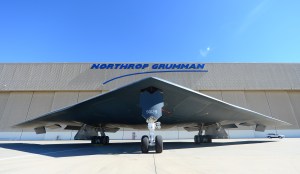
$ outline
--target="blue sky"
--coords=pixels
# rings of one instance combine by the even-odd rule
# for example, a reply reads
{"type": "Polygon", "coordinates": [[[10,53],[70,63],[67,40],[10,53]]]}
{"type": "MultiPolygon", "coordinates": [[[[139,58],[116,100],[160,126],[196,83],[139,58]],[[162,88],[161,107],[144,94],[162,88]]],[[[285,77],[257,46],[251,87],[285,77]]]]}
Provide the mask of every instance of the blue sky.
{"type": "Polygon", "coordinates": [[[91,0],[84,1],[80,0],[2,0],[0,4],[0,62],[300,62],[300,0],[294,0],[190,0],[186,1],[180,0],[91,0]]]}

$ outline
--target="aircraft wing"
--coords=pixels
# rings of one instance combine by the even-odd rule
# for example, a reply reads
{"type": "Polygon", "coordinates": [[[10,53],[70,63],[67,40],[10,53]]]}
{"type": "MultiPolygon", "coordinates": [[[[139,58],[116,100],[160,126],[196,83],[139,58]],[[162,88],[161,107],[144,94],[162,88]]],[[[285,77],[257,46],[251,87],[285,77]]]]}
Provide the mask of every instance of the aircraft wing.
{"type": "MultiPolygon", "coordinates": [[[[166,125],[172,125],[184,127],[187,125],[197,125],[202,124],[206,125],[215,124],[219,124],[224,126],[224,128],[232,128],[238,125],[250,126],[255,125],[258,131],[263,131],[266,126],[282,126],[291,125],[288,123],[254,111],[225,102],[168,81],[153,77],[149,77],[103,94],[74,105],[53,112],[47,113],[37,118],[20,123],[16,127],[24,128],[29,127],[35,128],[44,126],[47,127],[65,125],[71,129],[84,124],[99,127],[99,125],[115,125],[110,128],[122,127],[122,126],[135,128],[139,125],[143,125],[143,128],[146,128],[146,121],[143,117],[139,103],[141,90],[150,87],[154,87],[160,89],[163,94],[164,105],[163,110],[163,114],[158,121],[162,123],[162,129],[166,125]]],[[[187,126],[187,131],[189,126],[187,126]]]]}

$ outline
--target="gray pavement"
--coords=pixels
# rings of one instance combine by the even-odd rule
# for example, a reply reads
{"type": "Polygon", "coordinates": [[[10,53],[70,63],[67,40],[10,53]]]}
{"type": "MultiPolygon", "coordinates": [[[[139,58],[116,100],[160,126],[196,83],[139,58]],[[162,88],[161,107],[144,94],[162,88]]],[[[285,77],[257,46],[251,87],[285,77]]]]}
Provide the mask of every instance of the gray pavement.
{"type": "Polygon", "coordinates": [[[290,139],[286,138],[281,140],[277,139],[238,139],[216,140],[211,144],[195,145],[192,140],[182,140],[166,141],[164,144],[164,152],[161,154],[157,154],[152,151],[147,154],[141,154],[140,149],[140,144],[138,141],[118,140],[112,140],[110,145],[106,146],[96,145],[89,144],[89,141],[0,141],[0,173],[28,173],[32,174],[37,173],[86,173],[90,174],[97,173],[120,173],[125,174],[140,173],[145,174],[149,173],[153,174],[172,173],[196,173],[201,174],[228,173],[259,174],[257,173],[284,174],[300,174],[300,139],[290,139]]]}

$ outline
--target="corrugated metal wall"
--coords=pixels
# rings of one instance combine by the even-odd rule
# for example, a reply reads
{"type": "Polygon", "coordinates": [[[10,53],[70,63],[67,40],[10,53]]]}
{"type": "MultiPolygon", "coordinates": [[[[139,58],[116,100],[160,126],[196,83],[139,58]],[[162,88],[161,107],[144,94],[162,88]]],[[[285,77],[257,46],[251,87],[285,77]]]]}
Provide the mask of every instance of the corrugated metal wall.
{"type": "Polygon", "coordinates": [[[286,91],[201,91],[204,93],[212,96],[224,101],[243,107],[256,111],[260,113],[280,119],[293,124],[293,125],[286,127],[282,127],[279,129],[300,129],[299,124],[300,115],[299,111],[300,103],[300,91],[292,91],[294,92],[286,91]]]}
{"type": "Polygon", "coordinates": [[[162,78],[187,87],[196,90],[300,90],[300,64],[262,64],[224,63],[226,64],[212,63],[206,64],[204,69],[209,72],[181,72],[142,74],[120,78],[103,85],[103,82],[123,75],[140,72],[151,71],[155,71],[150,68],[142,70],[134,69],[130,70],[122,69],[110,69],[106,70],[94,69],[90,69],[92,64],[74,64],[0,64],[0,91],[59,91],[64,90],[68,91],[73,90],[110,90],[149,76],[153,76],[162,78]]]}
{"type": "MultiPolygon", "coordinates": [[[[209,63],[205,68],[209,72],[201,73],[156,73],[149,75],[140,75],[121,78],[104,85],[103,82],[118,76],[135,72],[146,71],[151,70],[90,70],[91,64],[0,64],[0,139],[30,139],[34,138],[43,139],[58,139],[58,136],[63,139],[71,139],[76,133],[62,130],[51,130],[45,135],[36,135],[30,130],[11,129],[12,125],[34,118],[48,112],[77,103],[81,101],[118,87],[148,76],[154,76],[162,78],[202,92],[206,94],[233,104],[240,106],[292,123],[292,126],[280,128],[279,129],[287,131],[285,133],[292,137],[300,137],[300,64],[213,64],[209,63]]],[[[248,127],[241,128],[239,132],[229,131],[232,137],[240,137],[244,136],[255,137],[265,136],[263,134],[251,131],[248,127]]],[[[173,129],[171,134],[165,134],[172,138],[180,138],[192,137],[193,134],[173,129]]],[[[124,131],[128,133],[120,132],[111,136],[117,138],[131,138],[131,131],[124,131]]],[[[142,135],[144,133],[136,131],[137,136],[142,135]]],[[[276,128],[270,128],[273,132],[276,128]]]]}

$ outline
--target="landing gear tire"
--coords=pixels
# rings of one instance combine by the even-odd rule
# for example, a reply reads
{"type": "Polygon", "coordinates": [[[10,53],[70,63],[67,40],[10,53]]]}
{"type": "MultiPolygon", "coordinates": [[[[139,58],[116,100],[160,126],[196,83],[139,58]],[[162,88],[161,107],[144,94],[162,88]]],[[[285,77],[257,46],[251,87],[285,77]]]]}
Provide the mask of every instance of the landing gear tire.
{"type": "Polygon", "coordinates": [[[101,144],[105,145],[109,144],[109,137],[107,136],[95,136],[91,137],[91,144],[101,144]]]}
{"type": "Polygon", "coordinates": [[[95,143],[97,136],[94,136],[92,137],[91,138],[91,144],[97,144],[95,143]]]}
{"type": "Polygon", "coordinates": [[[149,149],[149,137],[147,136],[143,136],[141,139],[141,149],[142,153],[148,153],[149,149]]]}
{"type": "Polygon", "coordinates": [[[208,142],[206,143],[212,143],[212,137],[208,135],[208,142]]]}
{"type": "Polygon", "coordinates": [[[203,139],[204,141],[203,135],[200,135],[199,138],[199,143],[204,143],[204,142],[203,139]]]}
{"type": "Polygon", "coordinates": [[[102,144],[101,137],[97,136],[95,140],[95,144],[102,144]]]}
{"type": "Polygon", "coordinates": [[[109,144],[109,136],[105,136],[105,138],[104,138],[106,142],[106,145],[109,144]]]}
{"type": "Polygon", "coordinates": [[[105,136],[100,136],[101,142],[101,144],[106,145],[106,140],[105,136]]]}
{"type": "Polygon", "coordinates": [[[157,135],[155,138],[155,147],[156,153],[162,153],[163,149],[163,140],[161,135],[157,135]]]}
{"type": "Polygon", "coordinates": [[[204,143],[208,143],[208,136],[202,136],[202,142],[204,143]]]}
{"type": "Polygon", "coordinates": [[[200,142],[199,141],[199,137],[200,136],[196,135],[195,134],[194,139],[195,144],[199,144],[200,142]]]}
{"type": "Polygon", "coordinates": [[[196,135],[195,134],[194,139],[195,144],[206,143],[212,143],[212,139],[210,135],[196,135]]]}

